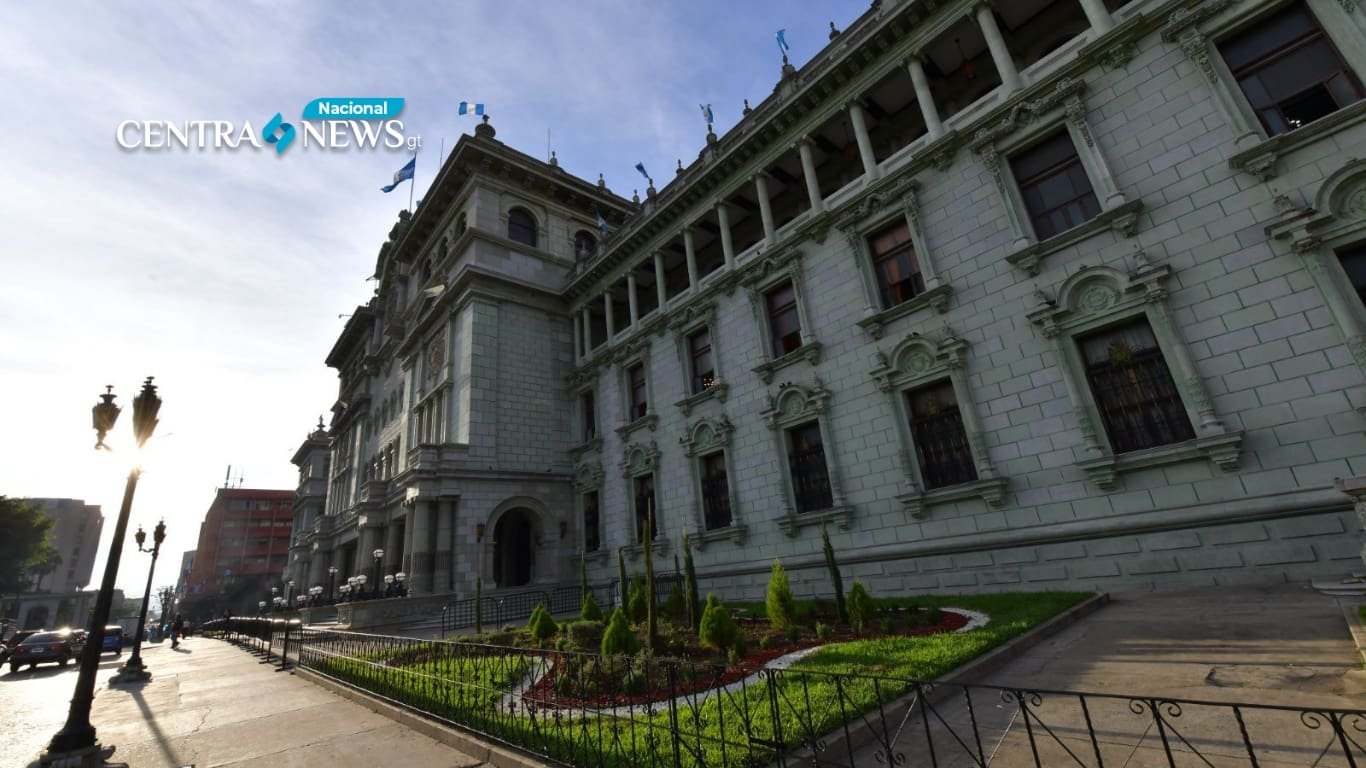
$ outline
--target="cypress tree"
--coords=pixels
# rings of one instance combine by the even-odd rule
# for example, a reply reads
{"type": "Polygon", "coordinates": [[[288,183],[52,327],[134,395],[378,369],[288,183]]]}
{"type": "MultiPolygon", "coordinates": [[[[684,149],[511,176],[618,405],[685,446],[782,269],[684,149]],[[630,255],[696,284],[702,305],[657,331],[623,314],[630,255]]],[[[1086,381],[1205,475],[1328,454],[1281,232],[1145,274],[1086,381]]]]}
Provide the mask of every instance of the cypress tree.
{"type": "Polygon", "coordinates": [[[695,631],[700,628],[702,613],[698,584],[688,535],[685,531],[683,538],[684,556],[685,590],[685,601],[689,626],[695,631]]]}
{"type": "Polygon", "coordinates": [[[849,620],[842,583],[842,579],[826,527],[822,524],[822,532],[823,548],[826,564],[829,571],[834,591],[838,621],[848,626],[849,620]]]}
{"type": "Polygon", "coordinates": [[[620,607],[625,611],[629,605],[630,584],[627,578],[627,574],[624,562],[623,548],[619,547],[617,552],[618,558],[618,580],[620,587],[620,607]]]}
{"type": "Polygon", "coordinates": [[[653,560],[653,499],[648,502],[644,546],[647,614],[647,641],[648,649],[652,653],[658,650],[660,646],[658,631],[658,615],[656,603],[655,582],[655,576],[653,560]]]}

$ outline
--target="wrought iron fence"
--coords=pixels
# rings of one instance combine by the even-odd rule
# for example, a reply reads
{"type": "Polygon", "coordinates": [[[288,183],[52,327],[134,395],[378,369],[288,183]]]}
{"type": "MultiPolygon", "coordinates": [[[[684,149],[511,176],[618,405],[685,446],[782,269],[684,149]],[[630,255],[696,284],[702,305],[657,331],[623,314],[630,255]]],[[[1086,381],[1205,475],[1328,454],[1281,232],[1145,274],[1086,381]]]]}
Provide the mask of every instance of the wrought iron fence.
{"type": "Polygon", "coordinates": [[[302,667],[414,711],[564,766],[704,768],[814,766],[858,768],[869,766],[1082,766],[1366,765],[1366,710],[1283,706],[946,683],[796,669],[746,669],[722,664],[588,654],[302,629],[291,647],[302,667]]]}

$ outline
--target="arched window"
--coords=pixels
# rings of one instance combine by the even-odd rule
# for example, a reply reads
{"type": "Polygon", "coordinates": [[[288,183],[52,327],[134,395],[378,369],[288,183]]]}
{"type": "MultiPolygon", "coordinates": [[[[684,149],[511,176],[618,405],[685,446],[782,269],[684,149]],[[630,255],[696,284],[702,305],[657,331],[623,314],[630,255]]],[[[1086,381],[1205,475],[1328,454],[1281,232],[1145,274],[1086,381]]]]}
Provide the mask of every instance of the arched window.
{"type": "Polygon", "coordinates": [[[533,247],[537,246],[537,231],[535,219],[529,212],[521,208],[512,208],[508,214],[508,239],[533,247]]]}
{"type": "Polygon", "coordinates": [[[582,261],[592,257],[595,253],[597,248],[597,240],[592,234],[585,230],[581,230],[576,233],[574,240],[574,253],[576,261],[582,261]]]}

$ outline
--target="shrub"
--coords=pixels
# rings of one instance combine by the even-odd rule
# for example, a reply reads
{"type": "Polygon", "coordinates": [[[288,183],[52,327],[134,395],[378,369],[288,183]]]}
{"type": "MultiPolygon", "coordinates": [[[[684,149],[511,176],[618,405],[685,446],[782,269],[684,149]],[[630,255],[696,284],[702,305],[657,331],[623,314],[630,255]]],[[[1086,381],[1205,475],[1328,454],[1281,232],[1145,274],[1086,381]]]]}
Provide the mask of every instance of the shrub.
{"type": "Polygon", "coordinates": [[[895,630],[895,626],[891,617],[883,617],[880,621],[880,629],[883,634],[893,634],[895,630]]]}
{"type": "Polygon", "coordinates": [[[557,693],[561,695],[569,695],[573,691],[574,681],[572,677],[568,674],[560,674],[555,677],[554,684],[554,688],[557,693]]]}
{"type": "Polygon", "coordinates": [[[600,623],[604,620],[604,616],[600,608],[597,604],[591,592],[585,591],[585,594],[581,609],[580,619],[584,621],[595,621],[600,623]]]}
{"type": "Polygon", "coordinates": [[[543,644],[553,636],[558,630],[558,624],[544,605],[538,604],[530,616],[527,628],[531,634],[538,642],[543,644]]]}
{"type": "Polygon", "coordinates": [[[791,590],[789,580],[779,560],[774,559],[767,587],[766,612],[769,620],[773,627],[781,630],[793,625],[795,618],[795,603],[791,590]]]}
{"type": "Polygon", "coordinates": [[[646,688],[646,678],[642,670],[634,669],[627,672],[622,680],[622,692],[629,694],[634,694],[643,692],[646,688]]]}
{"type": "Polygon", "coordinates": [[[494,630],[484,634],[485,642],[490,645],[501,646],[516,646],[519,638],[519,634],[517,630],[502,629],[504,630],[494,630]]]}
{"type": "Polygon", "coordinates": [[[600,620],[581,620],[566,625],[566,634],[574,647],[586,651],[592,651],[601,647],[605,629],[604,623],[600,620]]]}
{"type": "Polygon", "coordinates": [[[761,636],[759,640],[758,646],[760,650],[770,650],[775,644],[776,635],[766,634],[761,636]]]}
{"type": "Polygon", "coordinates": [[[684,597],[679,584],[676,580],[663,607],[665,613],[673,623],[677,624],[681,619],[685,619],[686,609],[684,597]]]}
{"type": "Polygon", "coordinates": [[[648,610],[648,589],[642,580],[638,576],[632,586],[628,606],[629,617],[632,624],[639,624],[647,620],[648,610]]]}
{"type": "Polygon", "coordinates": [[[855,632],[862,632],[872,618],[874,611],[874,607],[871,596],[859,580],[855,580],[848,596],[847,607],[850,622],[855,632]]]}
{"type": "Polygon", "coordinates": [[[636,653],[639,647],[637,640],[631,629],[623,611],[618,607],[613,613],[601,641],[600,651],[604,656],[629,655],[636,653]]]}
{"type": "Polygon", "coordinates": [[[723,651],[733,646],[738,636],[738,630],[728,610],[714,594],[708,596],[706,607],[703,612],[699,632],[699,639],[708,646],[719,651],[723,651]]]}
{"type": "Polygon", "coordinates": [[[815,625],[815,633],[818,639],[822,641],[828,641],[832,635],[832,630],[830,626],[822,622],[817,622],[815,625]]]}
{"type": "Polygon", "coordinates": [[[937,626],[942,620],[942,613],[940,607],[931,607],[926,609],[925,615],[927,624],[930,626],[937,626]]]}
{"type": "Polygon", "coordinates": [[[727,654],[728,661],[733,664],[737,664],[742,661],[747,652],[746,644],[743,635],[737,634],[732,645],[727,654]]]}
{"type": "Polygon", "coordinates": [[[796,624],[792,624],[787,627],[786,633],[786,637],[789,642],[794,644],[800,641],[800,629],[796,624]]]}

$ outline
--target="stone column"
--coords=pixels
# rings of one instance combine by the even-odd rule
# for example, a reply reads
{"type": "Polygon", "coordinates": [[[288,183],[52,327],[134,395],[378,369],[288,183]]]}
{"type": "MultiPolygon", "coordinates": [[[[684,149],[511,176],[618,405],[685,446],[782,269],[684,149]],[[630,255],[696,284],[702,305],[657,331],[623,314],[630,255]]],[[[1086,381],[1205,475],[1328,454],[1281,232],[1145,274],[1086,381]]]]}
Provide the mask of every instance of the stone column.
{"type": "Polygon", "coordinates": [[[717,205],[716,209],[725,263],[727,270],[733,269],[736,262],[727,206],[724,201],[717,205]]]}
{"type": "Polygon", "coordinates": [[[592,348],[591,341],[591,315],[589,307],[586,304],[582,312],[583,348],[584,358],[588,357],[592,348]]]}
{"type": "Polygon", "coordinates": [[[391,573],[403,570],[401,560],[403,555],[399,521],[392,517],[386,529],[385,545],[384,570],[391,573]]]}
{"type": "Polygon", "coordinates": [[[1113,29],[1114,23],[1112,16],[1101,0],[1081,0],[1081,5],[1090,25],[1098,37],[1113,29]]]}
{"type": "Polygon", "coordinates": [[[906,60],[906,65],[911,77],[916,94],[917,102],[921,111],[931,141],[938,139],[944,134],[944,127],[933,98],[923,64],[920,58],[913,56],[906,60]]]}
{"type": "Polygon", "coordinates": [[[453,529],[457,508],[456,502],[452,500],[436,502],[437,517],[436,526],[436,541],[432,593],[444,593],[452,590],[451,581],[453,566],[453,547],[452,543],[453,529]]]}
{"type": "Polygon", "coordinates": [[[639,321],[638,307],[636,291],[636,279],[633,271],[627,273],[628,301],[628,305],[629,317],[631,325],[635,326],[639,321]]]}
{"type": "Polygon", "coordinates": [[[434,502],[419,499],[412,507],[410,514],[413,518],[411,544],[411,569],[407,572],[411,593],[415,595],[429,594],[432,590],[432,581],[431,576],[433,557],[430,547],[430,533],[434,502]]]}
{"type": "Polygon", "coordinates": [[[573,336],[574,358],[575,363],[578,364],[584,359],[584,352],[582,344],[582,319],[580,315],[576,313],[573,318],[573,336]]]}
{"type": "Polygon", "coordinates": [[[657,296],[657,302],[661,313],[666,306],[666,298],[667,294],[665,282],[665,272],[662,252],[657,251],[653,253],[653,259],[655,278],[655,285],[657,296]]]}
{"type": "Polygon", "coordinates": [[[767,184],[766,174],[760,172],[753,177],[756,194],[759,204],[766,247],[771,247],[777,240],[776,229],[767,184]]]}
{"type": "MultiPolygon", "coordinates": [[[[1340,478],[1335,481],[1337,489],[1352,498],[1359,522],[1366,529],[1366,477],[1358,476],[1359,477],[1340,478]]],[[[1366,545],[1363,545],[1361,556],[1364,565],[1366,563],[1366,545]]]]}
{"type": "Polygon", "coordinates": [[[878,170],[862,107],[856,102],[850,102],[847,107],[854,130],[855,136],[864,170],[865,184],[875,181],[878,177],[878,170]]]}
{"type": "Polygon", "coordinates": [[[696,258],[694,240],[691,227],[685,226],[682,232],[684,241],[685,251],[686,265],[690,288],[695,292],[700,288],[700,282],[696,258]]]}
{"type": "Polygon", "coordinates": [[[614,312],[612,299],[610,291],[604,291],[603,298],[605,313],[606,340],[610,342],[615,333],[614,312]]]}
{"type": "Polygon", "coordinates": [[[986,40],[991,56],[999,74],[1006,93],[1013,93],[1021,88],[1022,82],[1001,32],[997,24],[992,9],[988,3],[979,3],[974,10],[976,19],[986,40]]]}
{"type": "Polygon", "coordinates": [[[813,157],[810,140],[806,137],[802,137],[796,145],[799,154],[811,209],[813,214],[823,211],[823,197],[820,190],[813,157]]]}

